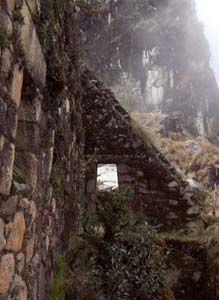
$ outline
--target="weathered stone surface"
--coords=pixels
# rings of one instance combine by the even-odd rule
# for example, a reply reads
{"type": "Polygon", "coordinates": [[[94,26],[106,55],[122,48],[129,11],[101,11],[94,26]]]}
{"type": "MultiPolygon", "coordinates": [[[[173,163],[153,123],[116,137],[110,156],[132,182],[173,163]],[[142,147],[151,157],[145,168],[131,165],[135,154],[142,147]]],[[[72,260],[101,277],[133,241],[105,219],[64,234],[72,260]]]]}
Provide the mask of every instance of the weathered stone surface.
{"type": "Polygon", "coordinates": [[[47,234],[45,242],[46,244],[46,251],[48,251],[49,250],[50,242],[49,236],[47,234]]]}
{"type": "Polygon", "coordinates": [[[0,218],[0,251],[2,251],[6,243],[6,241],[4,235],[4,225],[5,225],[3,220],[0,218]]]}
{"type": "Polygon", "coordinates": [[[0,234],[0,250],[1,252],[4,248],[6,244],[6,241],[4,236],[1,232],[0,234]]]}
{"type": "Polygon", "coordinates": [[[4,143],[5,143],[5,139],[3,135],[0,135],[0,153],[3,149],[4,143]]]}
{"type": "MultiPolygon", "coordinates": [[[[186,228],[186,223],[198,217],[201,212],[201,208],[198,214],[187,215],[187,211],[190,207],[187,202],[183,200],[183,195],[187,192],[185,183],[170,164],[152,144],[148,138],[142,133],[141,129],[133,125],[133,122],[124,109],[113,96],[110,90],[107,89],[102,82],[98,81],[94,74],[87,70],[82,77],[82,85],[86,92],[83,96],[82,103],[82,118],[85,131],[85,144],[84,151],[89,160],[90,156],[95,163],[87,165],[85,180],[86,201],[89,205],[95,201],[96,183],[96,165],[100,164],[113,163],[117,165],[118,169],[118,185],[120,190],[130,186],[134,192],[131,207],[136,211],[142,211],[148,223],[152,225],[163,225],[162,230],[182,229],[186,228]],[[118,143],[122,136],[122,140],[121,144],[118,143]]],[[[201,206],[199,199],[204,197],[195,195],[193,190],[194,206],[201,206]]]]}
{"type": "Polygon", "coordinates": [[[13,171],[14,157],[14,150],[15,152],[14,144],[7,142],[6,141],[0,154],[1,167],[0,174],[0,194],[7,195],[11,194],[10,193],[11,188],[13,171]]]}
{"type": "Polygon", "coordinates": [[[53,128],[46,133],[45,142],[45,149],[43,153],[42,154],[42,171],[43,175],[42,179],[45,181],[48,181],[50,177],[52,168],[53,157],[54,151],[55,136],[55,132],[53,128]]]}
{"type": "Polygon", "coordinates": [[[0,120],[0,126],[2,134],[6,137],[8,141],[13,142],[15,138],[17,126],[17,113],[15,107],[12,105],[10,105],[9,101],[5,101],[0,98],[0,115],[1,113],[0,120]]]}
{"type": "Polygon", "coordinates": [[[54,198],[52,198],[52,213],[55,214],[56,210],[56,199],[54,198]]]}
{"type": "Polygon", "coordinates": [[[9,237],[7,241],[6,249],[15,251],[16,252],[20,251],[22,246],[25,229],[25,221],[24,217],[23,212],[20,212],[16,213],[11,231],[9,237]]]}
{"type": "Polygon", "coordinates": [[[3,75],[3,76],[7,77],[11,68],[12,56],[12,55],[9,49],[5,48],[7,49],[4,49],[2,53],[1,64],[2,68],[1,71],[3,75]]]}
{"type": "Polygon", "coordinates": [[[0,27],[6,32],[7,32],[8,35],[11,35],[13,30],[13,26],[11,21],[8,15],[5,10],[1,9],[0,12],[0,27]]]}
{"type": "Polygon", "coordinates": [[[47,150],[47,151],[43,153],[43,179],[44,181],[48,181],[50,177],[52,168],[53,156],[54,152],[54,148],[52,146],[51,148],[47,150]]]}
{"type": "Polygon", "coordinates": [[[18,196],[14,196],[10,197],[7,201],[2,202],[0,206],[0,214],[4,215],[5,216],[11,216],[15,214],[17,208],[18,200],[18,196]]]}
{"type": "Polygon", "coordinates": [[[31,192],[31,190],[32,190],[30,185],[28,184],[20,184],[15,181],[13,181],[13,187],[14,191],[18,194],[27,194],[31,192]]]}
{"type": "Polygon", "coordinates": [[[0,294],[8,293],[7,292],[13,279],[14,273],[15,264],[14,260],[14,256],[11,254],[7,254],[1,257],[0,266],[0,294]]]}
{"type": "Polygon", "coordinates": [[[23,208],[24,209],[28,209],[30,205],[30,200],[29,202],[28,198],[21,198],[19,202],[19,207],[23,208]]]}
{"type": "Polygon", "coordinates": [[[39,122],[41,114],[41,103],[39,99],[37,98],[31,101],[31,103],[24,100],[21,104],[21,106],[19,112],[19,120],[29,122],[39,122]]]}
{"type": "Polygon", "coordinates": [[[35,0],[27,0],[27,4],[32,14],[36,14],[37,12],[37,5],[35,0]]]}
{"type": "Polygon", "coordinates": [[[173,181],[169,183],[168,186],[170,189],[174,189],[179,187],[179,184],[175,181],[173,181]]]}
{"type": "Polygon", "coordinates": [[[30,12],[25,2],[24,1],[21,11],[22,15],[24,19],[24,24],[21,28],[20,32],[20,36],[21,42],[25,52],[26,58],[28,62],[28,66],[27,66],[34,81],[39,87],[43,87],[45,85],[46,73],[46,64],[41,46],[34,26],[30,12]]]}
{"type": "Polygon", "coordinates": [[[0,0],[0,4],[6,11],[7,9],[7,13],[10,15],[11,15],[14,9],[16,0],[0,0]]]}
{"type": "Polygon", "coordinates": [[[187,210],[187,214],[190,215],[196,215],[200,214],[200,207],[198,206],[194,206],[192,207],[187,210]]]}
{"type": "Polygon", "coordinates": [[[29,213],[31,216],[31,224],[34,222],[37,214],[37,210],[36,203],[34,201],[30,201],[30,204],[29,213]]]}
{"type": "Polygon", "coordinates": [[[26,251],[26,263],[28,264],[32,258],[33,257],[34,249],[35,241],[35,237],[34,235],[27,240],[26,248],[25,253],[26,251]]]}
{"type": "Polygon", "coordinates": [[[0,218],[0,233],[4,234],[4,225],[5,225],[4,221],[0,218]]]}
{"type": "Polygon", "coordinates": [[[21,276],[17,275],[16,274],[13,282],[12,291],[13,294],[14,292],[15,298],[13,299],[18,300],[27,300],[27,287],[25,282],[22,278],[21,276]]]}
{"type": "Polygon", "coordinates": [[[17,269],[20,274],[24,269],[25,263],[25,257],[23,253],[18,253],[16,257],[17,265],[17,269]]]}
{"type": "Polygon", "coordinates": [[[176,219],[177,219],[177,215],[173,212],[171,212],[167,215],[167,219],[171,220],[176,219]]]}
{"type": "Polygon", "coordinates": [[[15,160],[18,167],[24,172],[26,179],[26,183],[31,186],[31,188],[34,190],[36,188],[37,180],[38,164],[38,160],[35,154],[28,152],[17,152],[16,155],[16,160],[15,160]]]}
{"type": "Polygon", "coordinates": [[[13,223],[11,222],[9,222],[5,224],[5,236],[8,237],[9,233],[10,233],[13,226],[13,223]]]}
{"type": "Polygon", "coordinates": [[[180,300],[189,299],[193,300],[198,299],[208,300],[209,299],[216,299],[210,295],[212,295],[212,290],[214,284],[209,284],[210,273],[207,264],[207,249],[201,244],[196,241],[186,239],[172,238],[165,238],[167,248],[170,254],[168,256],[167,260],[167,264],[170,268],[167,273],[170,277],[172,281],[172,290],[174,291],[175,299],[180,300]]]}
{"type": "Polygon", "coordinates": [[[18,123],[18,127],[16,141],[16,146],[23,152],[30,152],[34,154],[39,154],[40,150],[40,142],[41,140],[40,135],[40,131],[39,127],[37,123],[31,122],[19,121],[18,123]]]}
{"type": "Polygon", "coordinates": [[[11,97],[15,104],[17,108],[18,109],[20,105],[21,100],[21,96],[23,81],[23,69],[18,66],[20,65],[16,64],[13,69],[12,75],[11,92],[11,97]]]}

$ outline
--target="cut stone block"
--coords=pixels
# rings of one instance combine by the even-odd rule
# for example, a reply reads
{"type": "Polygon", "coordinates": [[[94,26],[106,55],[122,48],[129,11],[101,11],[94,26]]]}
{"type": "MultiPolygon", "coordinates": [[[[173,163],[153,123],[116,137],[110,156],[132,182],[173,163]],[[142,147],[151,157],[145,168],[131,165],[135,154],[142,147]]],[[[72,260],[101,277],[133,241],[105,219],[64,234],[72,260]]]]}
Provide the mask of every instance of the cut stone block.
{"type": "Polygon", "coordinates": [[[7,195],[11,194],[10,193],[12,181],[13,172],[13,168],[15,153],[15,149],[14,144],[10,143],[7,140],[4,145],[1,153],[0,154],[0,194],[7,195]]]}
{"type": "Polygon", "coordinates": [[[21,26],[20,33],[21,44],[22,44],[25,54],[27,62],[27,68],[37,86],[42,87],[40,88],[44,87],[46,79],[46,64],[41,46],[38,38],[34,24],[32,20],[31,14],[28,7],[26,3],[24,1],[21,11],[21,13],[24,19],[24,24],[25,25],[21,26]]]}
{"type": "Polygon", "coordinates": [[[19,120],[23,121],[32,122],[39,122],[41,113],[41,103],[38,99],[34,99],[31,103],[24,101],[22,101],[21,106],[19,112],[19,120]]]}
{"type": "Polygon", "coordinates": [[[23,69],[20,68],[18,64],[17,63],[14,67],[12,74],[11,94],[11,97],[15,104],[17,109],[18,109],[20,105],[22,89],[23,81],[23,69]]]}
{"type": "Polygon", "coordinates": [[[7,12],[10,16],[13,12],[15,5],[16,0],[0,0],[0,6],[4,8],[7,12]]]}
{"type": "Polygon", "coordinates": [[[14,261],[14,256],[11,254],[7,254],[3,256],[2,257],[0,263],[0,294],[3,294],[8,292],[10,285],[13,279],[14,273],[15,262],[14,261]]]}
{"type": "Polygon", "coordinates": [[[7,250],[11,250],[17,252],[19,252],[20,251],[22,246],[25,229],[25,222],[23,212],[19,212],[17,213],[16,213],[13,224],[12,229],[9,236],[6,247],[7,250]]]}

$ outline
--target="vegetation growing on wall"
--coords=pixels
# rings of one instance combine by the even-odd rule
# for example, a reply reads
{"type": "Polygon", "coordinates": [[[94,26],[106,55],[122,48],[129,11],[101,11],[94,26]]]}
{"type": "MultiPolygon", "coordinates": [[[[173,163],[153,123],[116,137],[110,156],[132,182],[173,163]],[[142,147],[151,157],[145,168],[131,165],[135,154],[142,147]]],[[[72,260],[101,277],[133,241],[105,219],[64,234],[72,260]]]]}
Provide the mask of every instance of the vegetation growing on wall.
{"type": "Polygon", "coordinates": [[[166,278],[164,273],[165,267],[165,256],[162,252],[162,248],[159,244],[156,232],[153,228],[145,224],[140,216],[133,215],[129,209],[129,203],[132,192],[128,190],[122,193],[115,192],[112,194],[100,194],[97,200],[97,210],[94,216],[89,215],[85,218],[84,229],[83,233],[73,240],[73,249],[69,252],[70,265],[72,274],[71,279],[71,286],[66,295],[66,299],[74,299],[95,300],[104,299],[109,300],[148,299],[152,300],[163,299],[174,299],[166,278]]]}
{"type": "Polygon", "coordinates": [[[58,257],[57,266],[57,270],[55,275],[53,279],[51,289],[49,293],[49,300],[63,300],[65,295],[66,288],[67,286],[69,273],[68,275],[68,269],[64,256],[60,256],[58,257]]]}

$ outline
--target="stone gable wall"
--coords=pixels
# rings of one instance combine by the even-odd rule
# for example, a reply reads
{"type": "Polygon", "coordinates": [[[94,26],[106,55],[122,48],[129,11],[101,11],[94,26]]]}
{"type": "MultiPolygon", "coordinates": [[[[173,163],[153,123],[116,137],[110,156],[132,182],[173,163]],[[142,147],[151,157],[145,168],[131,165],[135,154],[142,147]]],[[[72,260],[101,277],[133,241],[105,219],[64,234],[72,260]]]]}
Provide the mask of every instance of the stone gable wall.
{"type": "Polygon", "coordinates": [[[162,229],[168,230],[185,228],[187,224],[199,218],[201,213],[202,196],[194,194],[178,175],[168,162],[152,144],[148,136],[137,126],[133,122],[127,112],[125,111],[114,97],[113,93],[108,89],[89,71],[85,71],[82,77],[82,84],[84,93],[82,101],[83,113],[83,122],[85,133],[85,155],[87,156],[88,166],[86,177],[86,200],[89,205],[95,202],[96,178],[97,164],[112,163],[117,165],[118,173],[118,183],[120,189],[129,186],[134,189],[133,208],[142,211],[145,215],[148,222],[153,225],[161,225],[162,229]]]}

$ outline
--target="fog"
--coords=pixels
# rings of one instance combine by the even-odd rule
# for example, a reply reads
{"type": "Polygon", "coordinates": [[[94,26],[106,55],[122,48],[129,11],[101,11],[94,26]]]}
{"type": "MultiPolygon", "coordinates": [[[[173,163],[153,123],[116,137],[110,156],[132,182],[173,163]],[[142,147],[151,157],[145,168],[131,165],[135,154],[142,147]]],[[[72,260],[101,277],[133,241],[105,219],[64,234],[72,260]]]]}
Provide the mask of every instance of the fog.
{"type": "Polygon", "coordinates": [[[215,73],[218,84],[219,86],[219,14],[219,0],[196,0],[197,11],[200,21],[204,24],[205,34],[209,42],[211,53],[212,55],[211,60],[211,64],[213,69],[215,73]]]}

